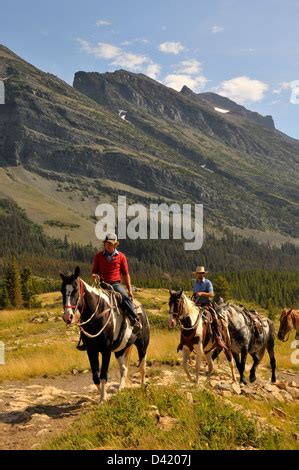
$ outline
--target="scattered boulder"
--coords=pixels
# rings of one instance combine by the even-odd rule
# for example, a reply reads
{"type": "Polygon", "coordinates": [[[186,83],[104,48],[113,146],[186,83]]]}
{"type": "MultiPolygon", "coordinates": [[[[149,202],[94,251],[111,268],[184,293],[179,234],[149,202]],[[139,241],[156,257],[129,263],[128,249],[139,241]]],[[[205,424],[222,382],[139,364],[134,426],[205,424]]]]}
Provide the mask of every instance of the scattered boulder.
{"type": "Polygon", "coordinates": [[[175,418],[174,418],[167,416],[160,416],[160,417],[159,421],[157,425],[158,427],[163,429],[166,431],[170,431],[178,422],[179,421],[175,418]]]}
{"type": "Polygon", "coordinates": [[[240,395],[242,392],[242,390],[239,384],[238,383],[234,383],[231,385],[231,389],[232,388],[234,393],[238,395],[240,395]]]}

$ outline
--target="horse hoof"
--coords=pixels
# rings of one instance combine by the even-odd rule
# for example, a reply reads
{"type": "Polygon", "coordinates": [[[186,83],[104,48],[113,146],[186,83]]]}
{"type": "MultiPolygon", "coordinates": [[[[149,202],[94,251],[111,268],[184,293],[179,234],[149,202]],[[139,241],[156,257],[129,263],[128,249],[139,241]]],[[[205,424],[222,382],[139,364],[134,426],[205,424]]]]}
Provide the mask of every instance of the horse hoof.
{"type": "Polygon", "coordinates": [[[256,377],[254,376],[255,377],[250,377],[250,383],[252,383],[256,381],[256,377]]]}
{"type": "Polygon", "coordinates": [[[247,385],[247,381],[245,379],[241,379],[243,380],[240,380],[240,384],[242,384],[247,385]]]}

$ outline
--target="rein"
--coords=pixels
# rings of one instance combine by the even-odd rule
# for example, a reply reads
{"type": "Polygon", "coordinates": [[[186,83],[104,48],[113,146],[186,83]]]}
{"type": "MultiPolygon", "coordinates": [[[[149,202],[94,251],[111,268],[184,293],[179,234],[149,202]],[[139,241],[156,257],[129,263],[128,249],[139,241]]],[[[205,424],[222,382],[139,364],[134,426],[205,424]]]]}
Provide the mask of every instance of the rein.
{"type": "MultiPolygon", "coordinates": [[[[197,328],[200,318],[200,310],[198,313],[195,323],[190,327],[185,327],[183,326],[181,321],[180,316],[183,312],[184,300],[182,297],[179,301],[178,318],[178,319],[180,323],[180,327],[182,330],[189,331],[194,329],[197,328]]],[[[189,316],[190,318],[190,315],[186,315],[181,319],[183,319],[189,316]]]]}
{"type": "MultiPolygon", "coordinates": [[[[109,307],[99,313],[100,318],[109,312],[108,317],[104,325],[99,332],[93,335],[88,332],[82,327],[87,324],[94,318],[98,311],[101,299],[100,295],[98,293],[98,301],[95,309],[91,316],[84,322],[76,323],[75,326],[79,327],[81,332],[89,338],[95,338],[101,335],[108,324],[112,314],[114,308],[118,309],[115,302],[115,296],[111,296],[114,301],[114,305],[109,305],[109,307]]],[[[80,299],[82,299],[82,309],[80,313],[82,315],[85,307],[84,296],[85,295],[83,282],[80,278],[80,294],[76,306],[69,306],[69,308],[73,308],[77,309],[80,299]]]]}

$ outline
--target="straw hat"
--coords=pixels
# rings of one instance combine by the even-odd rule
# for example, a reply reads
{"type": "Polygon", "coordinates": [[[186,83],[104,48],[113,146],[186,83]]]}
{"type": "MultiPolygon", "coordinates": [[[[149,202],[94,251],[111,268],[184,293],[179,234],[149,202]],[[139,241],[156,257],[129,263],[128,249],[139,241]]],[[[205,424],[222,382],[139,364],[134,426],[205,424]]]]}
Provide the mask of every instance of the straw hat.
{"type": "Polygon", "coordinates": [[[196,275],[199,274],[204,274],[209,272],[207,271],[205,271],[205,267],[203,266],[197,266],[196,269],[196,271],[191,273],[196,275]]]}

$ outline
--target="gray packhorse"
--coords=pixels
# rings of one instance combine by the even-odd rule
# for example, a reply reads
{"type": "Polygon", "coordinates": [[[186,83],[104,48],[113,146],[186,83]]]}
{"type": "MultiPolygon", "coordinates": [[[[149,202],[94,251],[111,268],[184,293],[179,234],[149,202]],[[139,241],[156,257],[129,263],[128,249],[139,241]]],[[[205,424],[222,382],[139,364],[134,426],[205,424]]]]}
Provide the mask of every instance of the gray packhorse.
{"type": "MultiPolygon", "coordinates": [[[[245,384],[247,383],[244,377],[244,373],[247,356],[249,353],[253,359],[253,365],[250,371],[250,382],[256,381],[256,370],[264,355],[266,348],[269,356],[272,374],[271,381],[276,383],[276,377],[275,373],[276,367],[276,362],[274,352],[275,331],[273,322],[268,318],[260,315],[255,312],[249,312],[243,307],[228,303],[226,304],[222,303],[217,308],[217,312],[227,317],[231,341],[231,348],[240,376],[240,382],[245,384]]],[[[218,356],[219,352],[215,351],[212,358],[214,359],[218,356]]]]}

